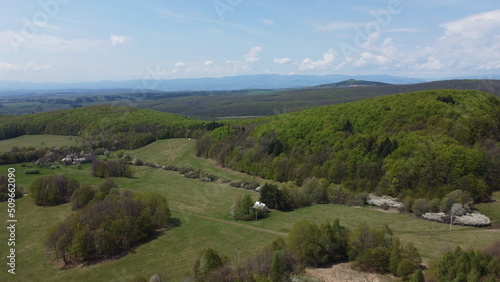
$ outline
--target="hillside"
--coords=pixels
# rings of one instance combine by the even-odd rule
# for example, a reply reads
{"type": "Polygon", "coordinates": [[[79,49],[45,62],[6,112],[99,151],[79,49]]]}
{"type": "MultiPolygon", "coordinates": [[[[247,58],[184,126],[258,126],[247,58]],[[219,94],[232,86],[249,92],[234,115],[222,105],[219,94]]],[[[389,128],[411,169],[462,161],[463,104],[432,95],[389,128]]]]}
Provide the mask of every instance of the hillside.
{"type": "Polygon", "coordinates": [[[138,101],[134,104],[138,107],[202,118],[207,118],[243,116],[266,116],[292,112],[322,106],[358,101],[381,96],[420,91],[445,89],[468,90],[482,91],[493,95],[500,96],[500,80],[448,80],[435,82],[401,85],[381,85],[357,87],[327,88],[307,88],[275,91],[262,94],[252,95],[223,95],[180,97],[150,101],[138,101]]]}
{"type": "Polygon", "coordinates": [[[173,114],[159,112],[151,110],[117,106],[93,106],[74,109],[49,112],[20,116],[3,116],[0,122],[0,139],[7,139],[23,135],[46,134],[79,136],[85,138],[93,147],[104,147],[110,149],[131,149],[143,146],[155,140],[176,137],[185,137],[198,134],[204,127],[206,123],[190,118],[173,114]]]}
{"type": "Polygon", "coordinates": [[[217,159],[223,166],[280,181],[295,181],[300,184],[307,177],[325,178],[329,181],[356,191],[378,192],[395,196],[425,197],[429,199],[443,196],[452,190],[461,189],[469,191],[476,201],[486,200],[494,189],[500,188],[500,149],[498,145],[500,138],[500,102],[497,97],[476,91],[437,90],[373,98],[362,101],[307,110],[267,118],[219,128],[198,142],[198,155],[217,159]]]}
{"type": "Polygon", "coordinates": [[[391,84],[381,82],[369,81],[352,79],[348,79],[350,80],[347,80],[331,84],[324,84],[314,87],[315,88],[340,88],[350,87],[371,86],[389,85],[391,84]]]}

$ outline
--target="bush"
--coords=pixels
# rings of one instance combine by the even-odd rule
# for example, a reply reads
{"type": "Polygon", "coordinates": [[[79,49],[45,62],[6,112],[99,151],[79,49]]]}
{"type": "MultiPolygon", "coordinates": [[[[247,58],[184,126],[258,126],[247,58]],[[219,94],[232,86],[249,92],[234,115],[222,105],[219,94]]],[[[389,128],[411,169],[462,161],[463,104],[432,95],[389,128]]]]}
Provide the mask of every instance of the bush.
{"type": "Polygon", "coordinates": [[[402,277],[404,281],[405,280],[415,271],[415,269],[412,263],[412,262],[407,259],[402,259],[398,265],[397,270],[397,276],[402,277]]]}
{"type": "Polygon", "coordinates": [[[253,208],[255,201],[252,200],[251,196],[248,194],[242,197],[237,197],[233,206],[231,210],[232,217],[236,220],[248,221],[255,220],[257,216],[257,218],[265,218],[265,211],[260,209],[255,209],[253,208]],[[257,215],[255,214],[257,211],[257,215]]]}
{"type": "Polygon", "coordinates": [[[347,202],[346,200],[346,205],[351,206],[362,206],[366,203],[367,195],[366,193],[351,193],[348,197],[347,202]]]}
{"type": "MultiPolygon", "coordinates": [[[[8,200],[9,196],[9,191],[8,186],[9,188],[8,176],[6,175],[0,175],[0,202],[3,202],[8,200]]],[[[21,186],[16,186],[15,194],[15,198],[22,198],[24,195],[24,190],[21,186]]]]}
{"type": "Polygon", "coordinates": [[[417,199],[413,204],[412,209],[414,214],[418,217],[422,216],[422,215],[428,211],[428,207],[427,200],[425,199],[417,199]]]}
{"type": "Polygon", "coordinates": [[[30,191],[30,195],[33,199],[35,203],[40,206],[52,206],[57,205],[68,202],[70,198],[73,193],[79,186],[78,181],[72,178],[60,175],[52,175],[50,176],[40,177],[33,180],[29,187],[30,191]]]}
{"type": "Polygon", "coordinates": [[[193,271],[196,279],[199,281],[206,281],[210,274],[215,271],[220,269],[229,262],[228,258],[225,256],[220,254],[214,250],[209,248],[202,251],[199,257],[196,261],[193,267],[193,271]]]}
{"type": "Polygon", "coordinates": [[[258,186],[259,188],[259,184],[255,182],[244,182],[243,184],[243,188],[246,190],[255,190],[258,186]]]}
{"type": "Polygon", "coordinates": [[[232,181],[228,184],[231,186],[237,188],[241,188],[243,184],[242,182],[236,181],[232,181]]]}
{"type": "Polygon", "coordinates": [[[92,162],[91,169],[91,173],[93,177],[105,178],[110,177],[132,177],[132,172],[130,168],[124,160],[115,160],[104,162],[97,159],[92,162]]]}
{"type": "Polygon", "coordinates": [[[28,175],[35,174],[40,174],[40,171],[37,169],[27,169],[23,172],[28,175]]]}
{"type": "Polygon", "coordinates": [[[94,198],[96,194],[96,190],[92,186],[88,185],[83,185],[74,191],[71,198],[72,208],[73,211],[83,208],[86,205],[94,198]]]}

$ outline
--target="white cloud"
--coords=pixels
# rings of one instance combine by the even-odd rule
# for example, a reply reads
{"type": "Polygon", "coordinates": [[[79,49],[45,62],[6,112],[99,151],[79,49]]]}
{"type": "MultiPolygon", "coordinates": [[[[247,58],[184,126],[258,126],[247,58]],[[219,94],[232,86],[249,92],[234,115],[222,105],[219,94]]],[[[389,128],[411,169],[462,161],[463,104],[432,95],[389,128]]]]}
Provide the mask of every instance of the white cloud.
{"type": "Polygon", "coordinates": [[[416,64],[415,67],[416,70],[437,70],[442,68],[443,66],[440,60],[436,58],[432,57],[429,57],[427,61],[427,62],[420,64],[416,64]]]}
{"type": "Polygon", "coordinates": [[[334,61],[336,54],[335,50],[331,49],[329,49],[328,53],[324,53],[323,55],[323,59],[321,60],[317,60],[315,61],[309,58],[305,58],[300,65],[299,69],[303,70],[322,69],[329,67],[330,66],[331,66],[334,61]]]}
{"type": "Polygon", "coordinates": [[[50,69],[52,67],[49,65],[42,65],[28,61],[26,64],[15,64],[3,62],[0,62],[0,72],[4,73],[13,72],[18,72],[37,71],[41,71],[50,69]]]}
{"type": "Polygon", "coordinates": [[[500,28],[500,9],[491,11],[479,14],[475,14],[459,20],[445,23],[441,25],[445,30],[445,34],[444,38],[457,37],[464,38],[477,39],[493,33],[497,35],[500,28]]]}
{"type": "Polygon", "coordinates": [[[345,21],[334,21],[326,24],[315,26],[316,30],[325,32],[330,31],[346,30],[350,30],[361,27],[365,24],[362,23],[345,21]]]}
{"type": "Polygon", "coordinates": [[[387,29],[383,30],[386,32],[401,33],[411,33],[422,32],[423,30],[419,28],[394,28],[392,29],[387,29]]]}
{"type": "Polygon", "coordinates": [[[253,63],[256,62],[260,60],[258,56],[259,56],[259,54],[262,50],[263,48],[259,46],[258,46],[251,48],[248,54],[244,55],[246,63],[247,62],[253,63]]]}
{"type": "Polygon", "coordinates": [[[214,62],[212,60],[208,60],[204,62],[203,65],[207,66],[212,65],[213,65],[214,62]]]}
{"type": "Polygon", "coordinates": [[[181,67],[186,66],[186,63],[184,62],[176,62],[174,66],[177,67],[181,67]]]}
{"type": "Polygon", "coordinates": [[[390,59],[383,55],[373,53],[369,52],[362,52],[357,60],[353,62],[354,66],[360,68],[358,67],[379,66],[384,65],[390,61],[390,59]]]}
{"type": "Polygon", "coordinates": [[[274,25],[275,22],[272,20],[264,18],[261,18],[260,21],[262,24],[272,26],[270,25],[274,25]]]}
{"type": "Polygon", "coordinates": [[[112,45],[114,46],[118,46],[122,45],[129,44],[132,42],[132,38],[128,37],[129,36],[120,35],[116,35],[110,34],[110,40],[112,45]]]}
{"type": "Polygon", "coordinates": [[[292,62],[293,61],[289,58],[285,58],[287,57],[283,58],[278,58],[273,60],[273,63],[280,64],[287,64],[292,62]]]}
{"type": "Polygon", "coordinates": [[[30,34],[20,31],[8,30],[0,31],[0,46],[8,46],[17,51],[21,48],[36,49],[40,49],[46,51],[77,51],[96,50],[96,48],[101,47],[107,44],[106,41],[80,38],[74,39],[67,39],[47,34],[40,34],[36,33],[30,34]]]}

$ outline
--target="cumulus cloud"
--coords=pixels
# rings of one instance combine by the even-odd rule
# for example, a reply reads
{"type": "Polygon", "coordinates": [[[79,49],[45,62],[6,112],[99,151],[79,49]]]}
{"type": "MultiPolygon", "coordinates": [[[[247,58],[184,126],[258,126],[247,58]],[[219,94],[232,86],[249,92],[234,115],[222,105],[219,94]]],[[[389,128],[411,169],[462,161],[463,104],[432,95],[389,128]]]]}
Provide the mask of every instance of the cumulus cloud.
{"type": "Polygon", "coordinates": [[[319,60],[313,60],[309,58],[305,58],[300,65],[300,69],[303,70],[323,69],[328,67],[331,66],[334,61],[336,54],[335,50],[329,48],[328,53],[323,53],[323,59],[319,60]]]}
{"type": "Polygon", "coordinates": [[[280,64],[287,64],[292,62],[292,59],[288,58],[284,57],[286,58],[278,58],[273,60],[273,63],[280,64]]]}
{"type": "Polygon", "coordinates": [[[204,62],[203,65],[208,66],[213,64],[214,62],[212,60],[208,60],[204,62]]]}
{"type": "Polygon", "coordinates": [[[112,45],[114,46],[118,46],[122,45],[129,44],[132,42],[132,38],[127,36],[121,35],[116,35],[110,34],[110,40],[112,45]]]}
{"type": "Polygon", "coordinates": [[[186,66],[186,63],[184,62],[176,62],[174,66],[177,67],[181,67],[186,66]]]}
{"type": "Polygon", "coordinates": [[[246,63],[247,62],[253,63],[256,62],[260,60],[258,56],[259,56],[259,54],[262,50],[263,48],[259,46],[258,46],[251,48],[248,54],[244,55],[246,63]]]}
{"type": "Polygon", "coordinates": [[[441,25],[445,30],[445,34],[443,38],[457,38],[455,37],[463,38],[478,39],[483,37],[487,35],[496,34],[500,28],[500,9],[491,11],[472,15],[459,20],[445,23],[441,25]]]}
{"type": "Polygon", "coordinates": [[[50,69],[52,67],[49,65],[42,65],[28,61],[26,64],[17,64],[2,62],[0,62],[0,72],[4,73],[11,72],[18,72],[37,71],[41,71],[50,69]]]}
{"type": "Polygon", "coordinates": [[[434,57],[429,57],[425,63],[417,64],[415,65],[415,69],[418,70],[437,70],[442,68],[443,66],[440,60],[434,57]]]}

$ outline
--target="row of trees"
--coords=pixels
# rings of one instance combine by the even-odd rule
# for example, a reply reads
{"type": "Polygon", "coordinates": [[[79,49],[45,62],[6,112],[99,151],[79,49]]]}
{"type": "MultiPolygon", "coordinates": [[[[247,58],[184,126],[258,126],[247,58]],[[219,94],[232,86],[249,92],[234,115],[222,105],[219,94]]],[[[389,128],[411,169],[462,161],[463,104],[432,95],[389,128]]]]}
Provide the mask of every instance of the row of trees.
{"type": "Polygon", "coordinates": [[[498,241],[489,249],[493,251],[490,255],[487,248],[483,253],[478,250],[463,250],[459,247],[457,247],[453,250],[447,250],[438,260],[431,262],[430,270],[435,276],[440,281],[499,281],[500,277],[500,241],[498,241]]]}
{"type": "Polygon", "coordinates": [[[102,161],[97,159],[92,162],[91,167],[91,175],[94,177],[104,178],[111,177],[129,177],[127,178],[133,177],[132,171],[129,165],[127,165],[127,161],[123,159],[107,161],[102,161]]]}
{"type": "MultiPolygon", "coordinates": [[[[90,204],[81,206],[81,201],[78,205],[78,210],[70,215],[66,220],[50,229],[46,241],[47,246],[56,259],[62,259],[64,263],[100,259],[108,257],[129,250],[139,242],[154,235],[156,231],[166,225],[170,217],[170,213],[166,198],[156,193],[150,193],[135,195],[130,192],[126,191],[119,194],[111,194],[100,201],[97,197],[90,204]]],[[[82,194],[75,195],[74,200],[82,198],[82,194]]]]}
{"type": "Polygon", "coordinates": [[[380,273],[391,273],[404,279],[410,278],[414,281],[423,281],[423,275],[420,269],[421,259],[416,248],[411,244],[401,244],[386,225],[383,229],[370,228],[366,223],[361,224],[354,230],[350,230],[340,225],[338,220],[333,222],[317,225],[306,220],[302,220],[295,223],[286,240],[279,238],[259,252],[238,265],[231,265],[227,257],[210,248],[201,252],[193,267],[194,278],[198,281],[287,281],[292,275],[300,273],[307,266],[317,267],[325,264],[352,261],[355,268],[365,271],[380,273]]]}

